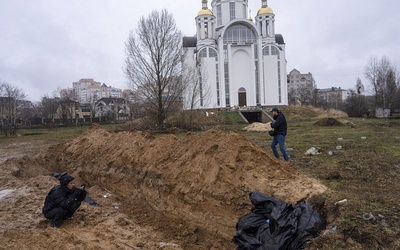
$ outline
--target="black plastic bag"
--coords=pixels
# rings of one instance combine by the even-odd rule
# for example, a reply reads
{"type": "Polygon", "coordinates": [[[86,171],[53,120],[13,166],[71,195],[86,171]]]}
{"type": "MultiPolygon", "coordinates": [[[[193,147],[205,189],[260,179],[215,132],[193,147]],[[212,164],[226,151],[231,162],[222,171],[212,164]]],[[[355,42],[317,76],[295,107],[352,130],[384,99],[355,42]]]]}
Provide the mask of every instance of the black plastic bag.
{"type": "Polygon", "coordinates": [[[258,192],[251,192],[250,199],[254,207],[250,213],[240,218],[236,226],[236,234],[232,240],[238,245],[237,250],[269,250],[302,249],[307,240],[316,237],[323,228],[323,224],[318,213],[313,211],[312,207],[305,203],[300,203],[293,206],[275,198],[267,196],[258,192]]]}

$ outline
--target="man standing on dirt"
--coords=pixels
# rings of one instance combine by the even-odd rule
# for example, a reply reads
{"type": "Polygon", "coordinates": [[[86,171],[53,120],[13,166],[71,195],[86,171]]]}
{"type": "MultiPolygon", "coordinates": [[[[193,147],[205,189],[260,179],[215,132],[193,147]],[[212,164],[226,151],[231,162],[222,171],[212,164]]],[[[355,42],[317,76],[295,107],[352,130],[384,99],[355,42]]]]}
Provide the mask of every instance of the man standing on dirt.
{"type": "Polygon", "coordinates": [[[287,124],[285,116],[283,114],[278,108],[274,107],[275,108],[272,108],[273,121],[271,122],[271,126],[274,130],[276,132],[271,143],[271,148],[273,153],[276,158],[280,158],[276,148],[277,144],[279,144],[279,147],[283,157],[285,161],[289,161],[289,157],[286,151],[285,146],[285,140],[287,133],[287,124]]]}
{"type": "Polygon", "coordinates": [[[60,185],[52,188],[45,199],[45,202],[42,211],[45,217],[46,218],[52,220],[52,226],[57,228],[61,226],[64,220],[72,218],[72,217],[76,210],[80,207],[81,203],[86,197],[86,191],[84,190],[85,186],[83,184],[80,188],[76,188],[74,182],[74,177],[67,174],[65,174],[59,177],[60,181],[60,185]]]}

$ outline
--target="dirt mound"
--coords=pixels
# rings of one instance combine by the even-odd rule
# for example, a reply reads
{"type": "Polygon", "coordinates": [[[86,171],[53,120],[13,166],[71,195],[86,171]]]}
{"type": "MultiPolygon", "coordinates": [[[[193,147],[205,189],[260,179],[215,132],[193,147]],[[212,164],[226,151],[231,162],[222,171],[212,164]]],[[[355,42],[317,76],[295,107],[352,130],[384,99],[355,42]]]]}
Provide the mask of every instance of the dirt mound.
{"type": "Polygon", "coordinates": [[[327,117],[328,118],[323,118],[319,120],[315,123],[315,125],[322,126],[339,126],[344,125],[336,119],[335,118],[327,117]]]}
{"type": "Polygon", "coordinates": [[[128,248],[159,249],[222,249],[235,246],[231,241],[238,218],[248,213],[251,206],[248,196],[251,191],[257,191],[283,200],[290,203],[324,192],[326,188],[316,180],[306,177],[290,165],[277,160],[241,135],[214,129],[201,133],[189,133],[181,138],[171,135],[154,136],[143,132],[123,132],[113,133],[93,125],[85,134],[67,142],[50,147],[48,151],[30,157],[8,160],[2,164],[0,170],[1,190],[15,190],[0,200],[1,228],[2,239],[0,245],[22,247],[27,245],[38,248],[60,247],[94,249],[128,248]],[[58,182],[52,177],[43,175],[51,172],[67,172],[76,177],[78,182],[87,182],[90,196],[99,203],[101,207],[90,206],[86,203],[78,210],[74,219],[65,224],[61,230],[51,229],[41,213],[41,208],[45,196],[50,188],[58,182]]]}
{"type": "Polygon", "coordinates": [[[265,132],[273,130],[272,129],[270,123],[265,123],[255,122],[251,124],[242,129],[242,130],[249,131],[265,132]]]}
{"type": "Polygon", "coordinates": [[[288,119],[289,119],[289,123],[292,121],[308,121],[311,119],[321,119],[325,118],[330,117],[337,119],[344,119],[348,118],[348,114],[344,112],[339,110],[333,109],[324,109],[311,106],[287,106],[282,108],[283,112],[288,119]]]}

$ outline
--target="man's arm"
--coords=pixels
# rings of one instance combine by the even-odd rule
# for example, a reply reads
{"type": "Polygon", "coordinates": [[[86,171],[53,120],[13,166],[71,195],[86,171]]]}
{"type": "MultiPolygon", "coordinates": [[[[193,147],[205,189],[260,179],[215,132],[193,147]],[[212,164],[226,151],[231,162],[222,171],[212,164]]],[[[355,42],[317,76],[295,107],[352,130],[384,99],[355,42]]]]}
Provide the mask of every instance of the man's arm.
{"type": "Polygon", "coordinates": [[[276,128],[277,127],[283,123],[283,118],[280,116],[278,116],[277,119],[272,122],[271,121],[271,126],[272,128],[276,128]]]}

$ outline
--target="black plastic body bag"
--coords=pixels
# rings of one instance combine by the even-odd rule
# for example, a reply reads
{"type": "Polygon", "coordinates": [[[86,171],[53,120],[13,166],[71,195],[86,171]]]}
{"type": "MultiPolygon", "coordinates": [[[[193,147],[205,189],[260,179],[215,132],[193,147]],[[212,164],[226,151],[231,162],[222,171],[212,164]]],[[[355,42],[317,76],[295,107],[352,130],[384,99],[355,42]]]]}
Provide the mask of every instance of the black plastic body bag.
{"type": "Polygon", "coordinates": [[[250,213],[240,218],[236,226],[236,234],[232,240],[238,245],[237,250],[293,250],[302,249],[309,238],[315,238],[323,228],[323,223],[318,213],[313,211],[312,207],[304,202],[293,205],[288,204],[278,199],[253,191],[250,195],[250,199],[254,207],[250,213]]]}

